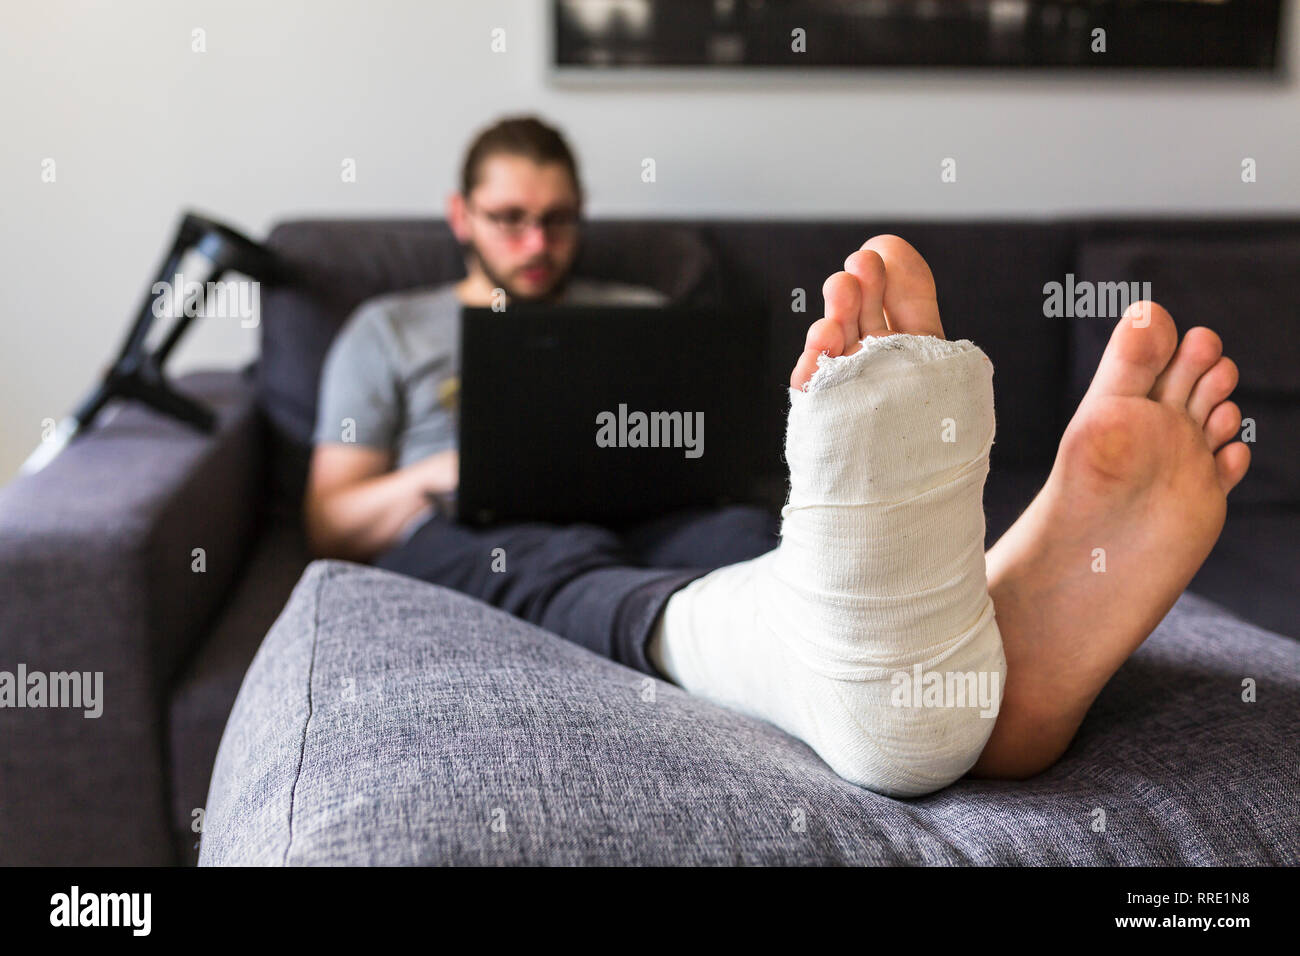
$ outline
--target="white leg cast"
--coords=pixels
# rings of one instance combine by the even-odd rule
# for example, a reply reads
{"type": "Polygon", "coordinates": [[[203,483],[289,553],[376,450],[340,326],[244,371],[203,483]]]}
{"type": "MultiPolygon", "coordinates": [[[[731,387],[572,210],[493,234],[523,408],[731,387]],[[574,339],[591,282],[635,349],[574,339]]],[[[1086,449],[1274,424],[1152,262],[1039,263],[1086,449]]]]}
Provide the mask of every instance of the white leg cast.
{"type": "Polygon", "coordinates": [[[791,487],[778,548],[758,559],[715,570],[671,597],[650,646],[652,661],[686,690],[771,722],[806,742],[839,774],[853,783],[893,796],[914,796],[940,789],[968,772],[992,732],[1005,678],[1005,660],[985,577],[982,493],[994,431],[992,365],[971,342],[898,334],[864,339],[862,350],[850,356],[823,359],[805,392],[792,390],[786,442],[791,487]]]}

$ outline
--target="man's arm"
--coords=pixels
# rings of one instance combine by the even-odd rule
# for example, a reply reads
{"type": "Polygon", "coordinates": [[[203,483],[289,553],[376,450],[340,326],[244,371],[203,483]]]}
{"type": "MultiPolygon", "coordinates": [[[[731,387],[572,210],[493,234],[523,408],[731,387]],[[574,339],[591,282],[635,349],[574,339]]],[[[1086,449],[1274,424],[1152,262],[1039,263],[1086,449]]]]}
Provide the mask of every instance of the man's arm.
{"type": "Polygon", "coordinates": [[[442,451],[396,471],[389,471],[392,455],[386,450],[352,444],[328,442],[315,445],[304,501],[304,520],[310,547],[314,555],[366,562],[396,542],[405,525],[429,504],[426,494],[450,492],[458,482],[458,456],[455,450],[442,451]]]}
{"type": "Polygon", "coordinates": [[[333,342],[322,369],[314,449],[303,504],[303,516],[309,545],[314,555],[367,562],[394,543],[407,524],[429,504],[425,492],[442,493],[455,487],[458,477],[458,461],[455,451],[439,453],[394,472],[396,438],[401,428],[400,355],[396,353],[389,323],[389,305],[380,300],[361,305],[333,342]]]}

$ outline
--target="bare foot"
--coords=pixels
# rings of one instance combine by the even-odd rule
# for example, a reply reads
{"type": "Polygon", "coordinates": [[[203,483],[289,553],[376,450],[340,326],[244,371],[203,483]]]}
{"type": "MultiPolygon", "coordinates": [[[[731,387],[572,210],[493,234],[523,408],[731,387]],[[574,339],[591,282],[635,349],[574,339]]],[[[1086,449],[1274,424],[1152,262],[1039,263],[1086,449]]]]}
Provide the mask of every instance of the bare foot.
{"type": "Polygon", "coordinates": [[[1227,493],[1244,477],[1251,457],[1247,445],[1235,440],[1242,420],[1238,407],[1227,399],[1237,383],[1237,366],[1223,355],[1220,338],[1207,328],[1190,329],[1178,346],[1176,328],[1167,311],[1153,303],[1135,303],[1118,323],[1089,390],[1066,431],[1048,482],[1018,521],[986,555],[988,577],[1007,662],[1007,682],[998,722],[972,773],[977,776],[1024,778],[1051,766],[1067,748],[1092,703],[1112,675],[1162,620],[1208,555],[1224,524],[1227,493]]]}

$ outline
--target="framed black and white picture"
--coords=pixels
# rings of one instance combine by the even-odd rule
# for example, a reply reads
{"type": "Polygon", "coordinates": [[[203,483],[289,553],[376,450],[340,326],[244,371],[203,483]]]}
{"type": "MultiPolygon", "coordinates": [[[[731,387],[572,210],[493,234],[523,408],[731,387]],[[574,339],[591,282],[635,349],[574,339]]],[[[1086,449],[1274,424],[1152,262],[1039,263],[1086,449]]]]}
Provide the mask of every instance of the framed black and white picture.
{"type": "Polygon", "coordinates": [[[1281,0],[552,0],[555,67],[566,72],[659,68],[978,67],[1275,71],[1277,67],[1281,0]]]}

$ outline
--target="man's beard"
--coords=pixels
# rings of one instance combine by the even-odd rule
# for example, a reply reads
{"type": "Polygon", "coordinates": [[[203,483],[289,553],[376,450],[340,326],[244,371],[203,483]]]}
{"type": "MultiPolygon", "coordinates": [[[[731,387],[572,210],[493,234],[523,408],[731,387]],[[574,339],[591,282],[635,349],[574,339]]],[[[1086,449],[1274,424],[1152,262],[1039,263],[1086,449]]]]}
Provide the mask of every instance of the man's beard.
{"type": "Polygon", "coordinates": [[[518,271],[537,266],[544,266],[554,272],[555,278],[546,291],[539,295],[523,295],[495,271],[477,249],[472,241],[464,243],[464,249],[467,254],[472,256],[493,287],[503,289],[508,297],[520,302],[544,302],[556,300],[563,292],[568,283],[571,270],[559,273],[553,260],[545,256],[534,259],[522,266],[518,271]]]}

